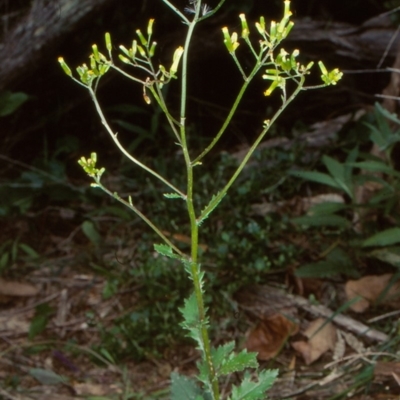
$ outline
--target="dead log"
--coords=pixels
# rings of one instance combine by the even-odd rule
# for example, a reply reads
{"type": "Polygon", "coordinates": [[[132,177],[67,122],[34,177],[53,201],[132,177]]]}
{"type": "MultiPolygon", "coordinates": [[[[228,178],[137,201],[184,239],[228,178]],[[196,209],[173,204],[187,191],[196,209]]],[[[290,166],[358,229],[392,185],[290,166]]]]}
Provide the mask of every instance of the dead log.
{"type": "MultiPolygon", "coordinates": [[[[74,30],[95,11],[99,10],[112,0],[33,0],[27,13],[16,21],[13,27],[5,33],[0,44],[0,90],[10,87],[22,76],[36,71],[42,62],[44,54],[56,45],[61,38],[74,30]]],[[[8,15],[3,15],[2,20],[6,19],[8,15]]]]}
{"type": "Polygon", "coordinates": [[[316,55],[321,55],[333,57],[338,56],[361,62],[371,62],[377,64],[385,54],[392,59],[396,57],[398,49],[400,46],[400,36],[396,27],[393,26],[388,14],[383,14],[368,20],[358,27],[346,23],[327,21],[317,21],[304,18],[295,20],[295,25],[292,32],[287,39],[287,43],[293,43],[305,52],[316,55]]]}

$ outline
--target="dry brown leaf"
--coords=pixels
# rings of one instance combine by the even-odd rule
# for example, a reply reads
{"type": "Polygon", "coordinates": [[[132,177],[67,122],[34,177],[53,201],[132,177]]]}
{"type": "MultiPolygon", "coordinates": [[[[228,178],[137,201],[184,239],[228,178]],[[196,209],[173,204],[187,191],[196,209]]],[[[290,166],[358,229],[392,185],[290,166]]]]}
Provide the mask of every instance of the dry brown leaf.
{"type": "Polygon", "coordinates": [[[27,319],[27,315],[23,314],[16,315],[12,315],[0,316],[0,332],[3,334],[7,333],[8,334],[13,334],[15,335],[27,333],[29,330],[30,325],[30,321],[27,319]]]}
{"type": "Polygon", "coordinates": [[[317,360],[322,355],[329,350],[334,350],[335,348],[337,338],[336,329],[333,324],[322,318],[319,318],[311,322],[304,334],[309,340],[307,341],[299,341],[292,343],[293,348],[302,355],[306,364],[308,365],[317,360]]]}
{"type": "MultiPolygon", "coordinates": [[[[358,280],[350,280],[346,283],[345,288],[346,295],[348,300],[351,300],[358,296],[363,297],[361,299],[350,306],[353,311],[361,313],[367,310],[371,304],[377,300],[388,285],[392,277],[392,274],[386,274],[382,275],[376,275],[366,276],[358,280]]],[[[381,304],[397,307],[399,303],[400,282],[397,282],[391,286],[385,296],[381,301],[381,304]]]]}
{"type": "Polygon", "coordinates": [[[251,331],[246,341],[245,346],[249,352],[258,352],[258,359],[263,360],[268,360],[274,357],[278,354],[288,337],[297,333],[298,329],[298,325],[281,314],[276,314],[272,316],[264,318],[253,331],[251,331]]]}
{"type": "Polygon", "coordinates": [[[0,279],[0,294],[8,296],[18,296],[23,297],[34,296],[38,293],[39,289],[31,284],[26,283],[22,283],[14,281],[7,281],[1,278],[0,279]]]}
{"type": "Polygon", "coordinates": [[[374,376],[392,376],[392,373],[395,373],[396,375],[400,375],[400,362],[388,362],[378,361],[375,365],[374,372],[374,376]]]}
{"type": "Polygon", "coordinates": [[[121,393],[121,389],[117,385],[109,384],[104,384],[82,383],[73,383],[73,387],[77,395],[82,396],[102,396],[114,394],[121,393]]]}

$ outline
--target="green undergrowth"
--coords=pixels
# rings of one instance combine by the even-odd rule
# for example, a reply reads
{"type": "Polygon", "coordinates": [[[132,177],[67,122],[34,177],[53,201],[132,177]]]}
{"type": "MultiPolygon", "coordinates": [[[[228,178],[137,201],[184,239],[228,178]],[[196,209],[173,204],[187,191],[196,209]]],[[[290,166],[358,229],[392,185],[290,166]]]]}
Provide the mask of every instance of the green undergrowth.
{"type": "MultiPolygon", "coordinates": [[[[215,212],[213,219],[204,223],[200,243],[208,248],[202,252],[203,267],[207,272],[207,303],[219,305],[213,308],[213,330],[221,329],[221,320],[225,329],[237,325],[237,305],[232,299],[233,292],[248,284],[271,282],[271,276],[281,282],[280,272],[287,273],[292,267],[297,277],[342,280],[359,277],[367,273],[396,272],[399,265],[398,237],[395,228],[400,214],[396,201],[399,195],[399,180],[390,159],[380,162],[388,167],[382,179],[386,184],[365,204],[356,203],[341,185],[327,186],[315,181],[300,179],[298,171],[316,171],[327,175],[327,156],[351,167],[351,182],[367,178],[361,177],[359,165],[368,168],[368,164],[350,164],[372,160],[368,152],[372,142],[359,134],[367,124],[377,125],[376,115],[372,114],[345,128],[328,147],[312,152],[296,146],[289,149],[275,148],[260,151],[239,182],[235,185],[215,212]],[[264,215],[255,215],[252,204],[266,202],[273,204],[296,197],[303,198],[330,192],[343,195],[344,203],[329,203],[318,205],[303,215],[294,215],[290,206],[264,215]],[[354,214],[360,210],[370,213],[363,220],[362,232],[355,230],[354,214]],[[356,147],[358,151],[354,162],[348,159],[356,147]],[[262,163],[268,160],[268,166],[263,168],[262,163]],[[306,151],[312,157],[303,157],[306,151]]],[[[116,357],[131,355],[135,357],[160,356],[166,347],[179,346],[186,341],[178,328],[179,314],[176,310],[189,287],[180,268],[148,252],[153,235],[143,235],[133,260],[135,266],[127,269],[122,275],[114,277],[112,286],[117,293],[129,280],[129,285],[140,284],[138,302],[134,310],[118,318],[112,328],[100,326],[103,339],[101,345],[116,357]],[[122,342],[115,338],[123,338],[122,342]]],[[[151,210],[152,218],[167,231],[178,228],[185,233],[185,226],[179,209],[173,201],[166,206],[154,201],[154,197],[163,189],[147,182],[147,190],[141,193],[142,206],[151,210]]],[[[238,161],[226,152],[218,156],[220,162],[204,166],[201,184],[205,193],[226,176],[238,161]]],[[[121,179],[127,190],[134,191],[142,186],[140,173],[130,180],[131,171],[126,171],[127,179],[121,179]]],[[[172,161],[158,166],[162,172],[177,177],[173,170],[182,166],[172,161]]],[[[186,245],[178,240],[180,247],[184,250],[186,245]]],[[[370,168],[378,165],[370,162],[370,168]]]]}

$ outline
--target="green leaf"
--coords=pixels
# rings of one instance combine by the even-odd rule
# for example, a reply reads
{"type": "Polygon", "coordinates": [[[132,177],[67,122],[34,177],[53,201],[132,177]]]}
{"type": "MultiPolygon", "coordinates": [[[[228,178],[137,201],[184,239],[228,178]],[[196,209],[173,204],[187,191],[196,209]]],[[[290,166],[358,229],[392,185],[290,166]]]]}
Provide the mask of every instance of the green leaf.
{"type": "Polygon", "coordinates": [[[241,371],[247,368],[258,368],[258,363],[256,357],[257,357],[256,353],[248,353],[246,349],[243,349],[240,353],[236,354],[230,354],[227,360],[223,362],[222,366],[220,370],[220,375],[227,375],[234,372],[241,371]]]}
{"type": "Polygon", "coordinates": [[[192,293],[192,294],[189,298],[184,300],[184,306],[180,308],[179,309],[184,319],[183,323],[187,329],[192,326],[197,325],[199,322],[199,316],[197,304],[196,297],[194,293],[192,293]]]}
{"type": "Polygon", "coordinates": [[[218,370],[222,364],[224,360],[226,360],[232,352],[235,346],[235,342],[231,341],[214,349],[212,349],[212,357],[215,368],[218,370]]]}
{"type": "Polygon", "coordinates": [[[94,225],[92,221],[87,221],[83,222],[81,226],[82,230],[85,235],[92,243],[94,246],[99,247],[101,243],[101,237],[99,233],[94,225]]]}
{"type": "Polygon", "coordinates": [[[385,138],[382,134],[380,129],[379,129],[374,125],[366,122],[364,123],[370,130],[370,138],[372,142],[378,146],[381,150],[385,150],[387,148],[388,144],[387,140],[385,138]]]}
{"type": "Polygon", "coordinates": [[[114,359],[107,349],[103,348],[102,349],[101,347],[100,352],[111,364],[117,365],[114,359]]]}
{"type": "Polygon", "coordinates": [[[347,208],[346,204],[335,202],[323,202],[325,203],[316,204],[309,209],[308,213],[312,216],[333,214],[346,208],[347,208]]]}
{"type": "Polygon", "coordinates": [[[169,199],[182,199],[182,196],[176,193],[164,193],[163,196],[169,199]]]}
{"type": "MultiPolygon", "coordinates": [[[[200,320],[199,315],[196,298],[194,293],[187,299],[185,299],[184,306],[185,307],[179,308],[179,310],[183,316],[183,320],[180,325],[188,331],[188,337],[192,338],[197,344],[198,349],[204,352],[204,347],[202,338],[201,333],[202,324],[200,320]]],[[[203,321],[203,325],[207,327],[208,325],[208,318],[203,321]]]]}
{"type": "Polygon", "coordinates": [[[183,261],[182,257],[177,254],[175,254],[170,246],[163,244],[154,244],[154,248],[156,252],[162,255],[170,258],[177,259],[181,261],[183,261]]]}
{"type": "Polygon", "coordinates": [[[64,377],[55,373],[54,371],[40,368],[34,368],[29,370],[29,374],[42,384],[45,385],[54,385],[62,383],[66,383],[68,380],[64,377]]]}
{"type": "Polygon", "coordinates": [[[370,161],[365,161],[353,163],[352,164],[354,167],[359,168],[373,172],[380,172],[395,176],[400,177],[400,173],[396,171],[393,167],[383,162],[379,161],[369,160],[370,161]]]}
{"type": "Polygon", "coordinates": [[[399,125],[400,125],[400,121],[395,113],[391,113],[378,102],[376,102],[375,105],[375,109],[381,114],[388,119],[394,122],[399,125]]]}
{"type": "Polygon", "coordinates": [[[400,243],[400,228],[395,227],[397,228],[391,228],[384,231],[378,233],[365,240],[362,245],[363,247],[374,246],[387,246],[392,245],[398,243],[400,243]]]}
{"type": "Polygon", "coordinates": [[[36,259],[40,257],[38,253],[31,247],[28,245],[24,243],[20,243],[19,246],[19,248],[25,252],[31,259],[36,259]]]}
{"type": "Polygon", "coordinates": [[[9,262],[10,254],[9,252],[5,252],[1,255],[0,260],[0,272],[7,267],[7,266],[9,262]]]}
{"type": "Polygon", "coordinates": [[[9,91],[5,91],[0,93],[0,117],[4,117],[13,113],[24,103],[30,98],[26,93],[18,92],[13,93],[9,91]]]}
{"type": "Polygon", "coordinates": [[[175,372],[171,373],[171,400],[192,400],[205,399],[202,395],[202,390],[198,387],[194,381],[186,377],[175,372]]]}
{"type": "Polygon", "coordinates": [[[353,199],[352,183],[350,179],[349,181],[346,176],[348,173],[344,164],[339,163],[338,161],[328,156],[324,155],[322,159],[326,167],[334,179],[337,183],[338,187],[345,191],[353,199]]]}
{"type": "Polygon", "coordinates": [[[197,224],[199,227],[210,214],[218,205],[222,200],[225,195],[225,193],[220,199],[216,199],[219,194],[218,192],[217,194],[212,196],[212,198],[209,203],[201,212],[201,214],[197,222],[197,224]]]}
{"type": "Polygon", "coordinates": [[[349,276],[357,276],[357,270],[353,266],[349,268],[346,264],[338,264],[328,260],[320,261],[303,265],[297,269],[296,268],[295,275],[304,278],[325,278],[335,276],[339,274],[343,274],[349,276]]]}
{"type": "Polygon", "coordinates": [[[335,180],[330,175],[323,173],[322,173],[315,171],[288,171],[289,174],[299,178],[323,184],[339,189],[341,188],[335,180]]]}
{"type": "Polygon", "coordinates": [[[337,247],[330,251],[325,260],[318,261],[316,262],[303,265],[296,270],[295,275],[301,277],[326,277],[333,276],[339,274],[344,274],[348,276],[358,277],[358,272],[354,265],[352,261],[345,251],[338,247],[337,247]]]}
{"type": "Polygon", "coordinates": [[[350,228],[350,222],[345,218],[340,216],[334,215],[314,215],[310,216],[305,216],[294,218],[290,221],[299,225],[311,226],[312,227],[326,226],[342,228],[350,228]]]}
{"type": "Polygon", "coordinates": [[[29,329],[28,338],[31,340],[36,336],[45,330],[49,320],[50,316],[53,312],[53,310],[46,302],[36,307],[35,315],[32,319],[29,329]]]}
{"type": "Polygon", "coordinates": [[[378,249],[373,251],[369,254],[370,256],[375,258],[392,265],[396,267],[396,268],[400,268],[400,247],[394,247],[390,248],[378,249]]]}
{"type": "Polygon", "coordinates": [[[278,374],[278,370],[264,370],[259,373],[258,380],[257,382],[251,381],[250,373],[246,373],[243,380],[239,386],[233,386],[232,390],[232,394],[229,398],[229,400],[265,400],[265,392],[270,389],[276,378],[278,374]]]}

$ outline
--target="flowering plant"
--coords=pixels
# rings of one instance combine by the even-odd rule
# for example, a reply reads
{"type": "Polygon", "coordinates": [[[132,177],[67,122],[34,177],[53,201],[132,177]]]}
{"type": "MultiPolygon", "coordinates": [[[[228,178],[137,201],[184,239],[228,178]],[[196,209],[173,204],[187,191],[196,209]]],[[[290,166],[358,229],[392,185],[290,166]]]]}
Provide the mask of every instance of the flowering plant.
{"type": "MultiPolygon", "coordinates": [[[[184,14],[168,0],[161,0],[188,26],[184,44],[176,49],[169,67],[163,65],[155,66],[153,60],[157,44],[152,38],[154,19],[149,20],[145,35],[140,29],[136,31],[137,37],[129,48],[121,45],[118,57],[123,64],[145,73],[144,79],[128,73],[115,62],[111,37],[109,33],[105,34],[106,55],[100,52],[97,45],[93,45],[88,65],[83,64],[77,68],[77,79],[62,57],[59,62],[65,73],[89,92],[101,120],[111,138],[123,154],[131,161],[165,184],[171,192],[163,194],[167,199],[180,199],[187,213],[191,231],[191,245],[190,254],[184,254],[135,204],[131,197],[125,199],[107,189],[100,181],[105,169],[96,167],[97,155],[93,152],[89,158],[82,157],[78,162],[94,181],[93,186],[101,189],[137,214],[162,239],[162,244],[155,245],[155,250],[162,255],[180,260],[193,284],[193,294],[187,299],[180,310],[183,316],[182,326],[196,343],[201,355],[198,365],[199,373],[197,378],[202,384],[201,388],[190,381],[173,373],[171,399],[220,400],[220,382],[222,377],[236,372],[258,367],[256,355],[243,350],[235,355],[233,341],[213,349],[209,337],[209,321],[204,300],[204,272],[199,261],[199,227],[219,204],[275,121],[299,93],[310,88],[305,86],[306,78],[314,63],[303,65],[297,61],[299,50],[289,53],[282,48],[276,49],[289,34],[295,23],[291,22],[290,0],[283,1],[284,11],[280,22],[271,21],[268,28],[263,16],[255,24],[255,32],[259,37],[256,46],[251,39],[253,35],[244,14],[240,14],[241,32],[230,32],[226,26],[222,28],[223,41],[243,79],[242,85],[221,127],[207,147],[198,156],[192,156],[188,145],[186,124],[188,60],[193,33],[198,23],[214,14],[223,4],[225,0],[221,0],[214,10],[200,0],[190,0],[184,14]],[[124,148],[103,113],[96,95],[96,90],[102,77],[112,69],[142,86],[144,101],[148,104],[155,100],[165,114],[175,140],[181,148],[186,167],[186,189],[181,190],[155,171],[144,164],[124,148]],[[268,97],[278,88],[281,93],[281,105],[270,120],[265,120],[258,136],[237,168],[225,185],[207,201],[202,210],[197,210],[193,201],[195,185],[193,170],[200,164],[226,131],[250,83],[260,71],[264,71],[262,78],[270,82],[263,94],[268,97]],[[161,89],[172,80],[178,78],[178,69],[181,84],[180,93],[180,112],[176,117],[170,112],[161,89]],[[249,73],[245,72],[237,52],[242,44],[250,49],[253,65],[249,73]],[[286,84],[290,80],[295,88],[288,92],[286,84]]],[[[252,400],[265,398],[265,392],[273,383],[277,375],[277,370],[265,370],[251,376],[247,371],[238,386],[232,386],[230,400],[246,399],[252,400]]],[[[323,84],[311,88],[337,84],[343,74],[336,69],[328,72],[323,63],[319,62],[323,84]]]]}

